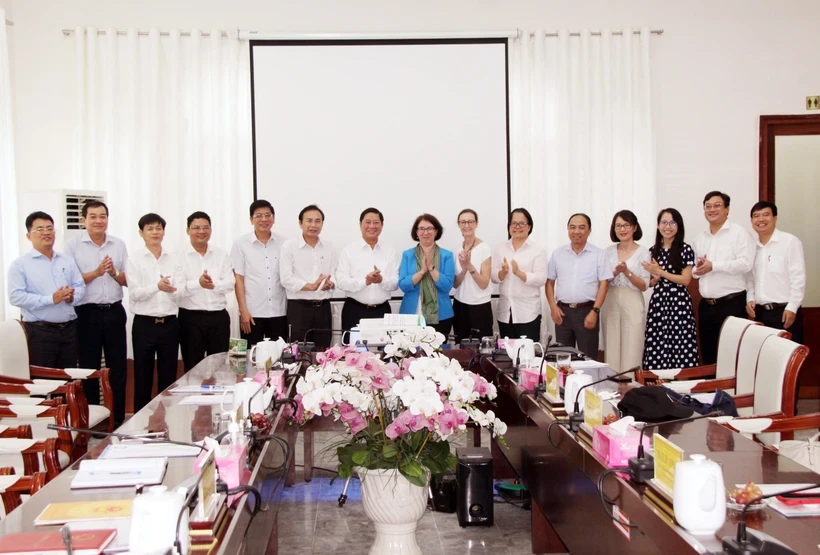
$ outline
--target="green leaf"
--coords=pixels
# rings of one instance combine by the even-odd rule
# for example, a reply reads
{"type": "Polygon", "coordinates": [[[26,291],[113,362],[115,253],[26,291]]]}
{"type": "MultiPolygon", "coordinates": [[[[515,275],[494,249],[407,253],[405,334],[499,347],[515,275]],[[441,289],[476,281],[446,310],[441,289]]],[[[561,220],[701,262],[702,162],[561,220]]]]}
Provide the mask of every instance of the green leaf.
{"type": "Polygon", "coordinates": [[[425,487],[427,484],[426,476],[414,476],[407,473],[404,469],[400,469],[400,473],[410,482],[415,485],[421,487],[425,487]]]}
{"type": "Polygon", "coordinates": [[[382,451],[382,455],[387,459],[395,458],[399,451],[396,445],[392,442],[388,442],[383,445],[382,451]]]}
{"type": "Polygon", "coordinates": [[[422,466],[414,460],[406,460],[401,466],[402,473],[406,476],[419,477],[424,476],[424,470],[422,466]]]}
{"type": "Polygon", "coordinates": [[[363,465],[369,457],[369,451],[356,450],[352,455],[352,462],[357,465],[363,465]]]}

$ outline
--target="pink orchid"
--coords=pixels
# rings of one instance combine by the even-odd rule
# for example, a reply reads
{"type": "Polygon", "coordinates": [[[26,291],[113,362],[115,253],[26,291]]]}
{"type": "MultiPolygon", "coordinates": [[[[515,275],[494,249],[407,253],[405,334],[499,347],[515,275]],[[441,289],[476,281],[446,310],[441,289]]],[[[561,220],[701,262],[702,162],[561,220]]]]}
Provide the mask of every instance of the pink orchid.
{"type": "Polygon", "coordinates": [[[398,365],[393,362],[385,364],[385,367],[392,375],[395,379],[401,379],[401,371],[398,365]]]}
{"type": "Polygon", "coordinates": [[[327,359],[332,361],[340,359],[344,350],[341,346],[337,345],[332,347],[325,352],[327,359]]]}
{"type": "Polygon", "coordinates": [[[389,439],[394,440],[400,436],[405,434],[410,431],[408,427],[402,422],[397,419],[387,426],[385,430],[385,433],[389,439]]]}
{"type": "Polygon", "coordinates": [[[348,420],[347,424],[349,425],[351,434],[355,435],[367,427],[367,422],[360,414],[356,413],[354,417],[348,420]]]}
{"type": "Polygon", "coordinates": [[[473,391],[477,393],[482,397],[486,396],[490,393],[489,385],[488,381],[482,377],[476,375],[474,378],[474,384],[473,391]]]}
{"type": "Polygon", "coordinates": [[[438,417],[438,424],[441,435],[446,436],[451,434],[459,428],[459,420],[456,411],[451,411],[453,412],[440,413],[438,417]]]}
{"type": "Polygon", "coordinates": [[[333,407],[334,409],[335,404],[322,403],[321,405],[321,409],[323,416],[328,416],[331,414],[333,407]]]}

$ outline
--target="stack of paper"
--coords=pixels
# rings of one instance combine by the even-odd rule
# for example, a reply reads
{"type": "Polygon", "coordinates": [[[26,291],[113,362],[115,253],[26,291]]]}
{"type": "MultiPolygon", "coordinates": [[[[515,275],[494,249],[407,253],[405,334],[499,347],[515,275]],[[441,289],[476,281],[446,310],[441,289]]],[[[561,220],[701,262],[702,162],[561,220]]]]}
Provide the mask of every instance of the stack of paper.
{"type": "Polygon", "coordinates": [[[195,446],[191,446],[168,443],[143,443],[135,442],[133,443],[127,443],[111,444],[107,446],[99,457],[99,459],[125,459],[175,457],[197,457],[203,450],[195,446]]]}
{"type": "Polygon", "coordinates": [[[80,462],[79,470],[71,482],[71,488],[76,489],[160,484],[163,480],[167,464],[167,458],[160,458],[121,459],[107,460],[85,460],[80,462]]]}

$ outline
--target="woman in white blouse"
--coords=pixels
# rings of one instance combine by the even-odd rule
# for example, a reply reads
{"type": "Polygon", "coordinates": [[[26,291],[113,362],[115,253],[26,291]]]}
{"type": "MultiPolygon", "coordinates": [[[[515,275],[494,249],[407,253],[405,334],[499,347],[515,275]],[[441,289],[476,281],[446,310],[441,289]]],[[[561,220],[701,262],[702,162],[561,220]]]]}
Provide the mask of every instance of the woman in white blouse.
{"type": "Polygon", "coordinates": [[[474,234],[478,225],[478,215],[473,209],[464,209],[458,214],[457,222],[463,237],[462,249],[458,254],[456,262],[455,291],[453,307],[454,311],[454,331],[457,343],[472,336],[476,338],[493,335],[493,318],[491,300],[490,276],[492,263],[492,253],[490,247],[474,234]]]}
{"type": "Polygon", "coordinates": [[[533,221],[529,212],[524,208],[516,208],[509,214],[508,229],[511,239],[497,248],[493,255],[491,278],[493,282],[499,284],[499,298],[496,308],[496,316],[501,337],[516,338],[525,336],[536,341],[540,341],[541,317],[541,292],[547,280],[547,260],[546,251],[529,239],[533,226],[533,221]]]}
{"type": "Polygon", "coordinates": [[[605,252],[606,260],[613,270],[614,277],[610,282],[606,300],[602,308],[602,318],[606,361],[615,372],[622,371],[637,367],[641,364],[643,351],[645,326],[645,309],[643,293],[646,289],[650,278],[648,271],[643,268],[642,263],[650,260],[650,254],[648,249],[636,243],[642,236],[642,230],[634,213],[628,210],[623,210],[616,213],[613,218],[610,230],[610,238],[615,244],[607,248],[605,252]]]}

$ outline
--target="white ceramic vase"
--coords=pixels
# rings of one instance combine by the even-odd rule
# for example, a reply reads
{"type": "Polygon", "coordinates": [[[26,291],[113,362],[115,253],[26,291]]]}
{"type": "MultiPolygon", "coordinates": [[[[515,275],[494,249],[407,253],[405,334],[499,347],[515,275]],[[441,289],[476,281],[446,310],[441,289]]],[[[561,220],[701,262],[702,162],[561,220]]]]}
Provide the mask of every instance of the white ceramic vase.
{"type": "Polygon", "coordinates": [[[376,537],[370,551],[370,555],[421,555],[422,551],[417,544],[415,534],[419,522],[424,515],[427,505],[427,488],[417,486],[411,483],[397,470],[370,470],[356,467],[356,471],[361,481],[362,503],[367,516],[373,521],[376,533],[376,537]]]}

